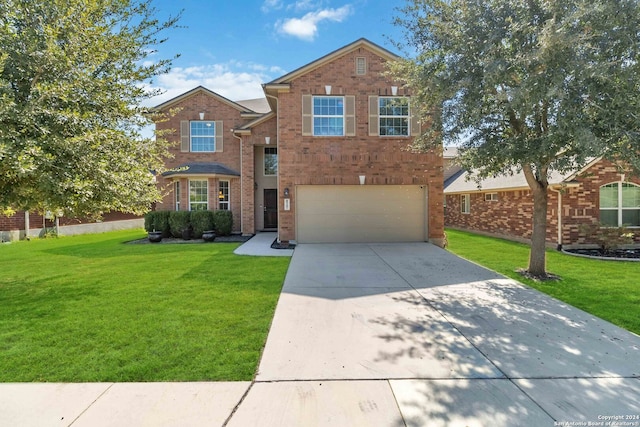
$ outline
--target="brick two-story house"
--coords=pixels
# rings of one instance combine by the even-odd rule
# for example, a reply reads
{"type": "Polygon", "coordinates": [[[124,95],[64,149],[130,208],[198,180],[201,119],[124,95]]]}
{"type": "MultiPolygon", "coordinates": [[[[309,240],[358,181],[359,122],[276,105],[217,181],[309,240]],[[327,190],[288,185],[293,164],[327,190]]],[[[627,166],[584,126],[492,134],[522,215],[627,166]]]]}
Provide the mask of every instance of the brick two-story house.
{"type": "Polygon", "coordinates": [[[163,210],[227,209],[233,211],[235,233],[252,234],[264,230],[277,230],[280,241],[314,242],[430,241],[441,245],[443,241],[443,174],[441,153],[437,151],[419,154],[406,151],[412,137],[421,132],[418,120],[412,114],[411,96],[385,74],[385,63],[398,58],[394,54],[363,38],[262,86],[266,99],[233,102],[201,86],[156,107],[160,112],[179,111],[167,120],[156,124],[157,130],[176,130],[170,138],[175,142],[172,159],[167,162],[168,171],[157,177],[158,185],[166,189],[166,196],[156,209],[163,210]]]}

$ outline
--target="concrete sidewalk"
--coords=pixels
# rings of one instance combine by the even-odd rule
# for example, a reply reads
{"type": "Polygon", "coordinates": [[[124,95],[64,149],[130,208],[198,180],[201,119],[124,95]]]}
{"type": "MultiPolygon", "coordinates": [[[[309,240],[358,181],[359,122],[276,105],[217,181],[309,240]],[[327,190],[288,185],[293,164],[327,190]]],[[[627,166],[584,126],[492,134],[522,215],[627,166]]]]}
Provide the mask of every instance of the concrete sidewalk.
{"type": "Polygon", "coordinates": [[[640,426],[640,391],[640,337],[466,261],[429,244],[299,245],[294,252],[255,382],[228,383],[68,384],[0,384],[0,425],[21,426],[397,426],[538,426],[573,425],[611,421],[640,426]]]}

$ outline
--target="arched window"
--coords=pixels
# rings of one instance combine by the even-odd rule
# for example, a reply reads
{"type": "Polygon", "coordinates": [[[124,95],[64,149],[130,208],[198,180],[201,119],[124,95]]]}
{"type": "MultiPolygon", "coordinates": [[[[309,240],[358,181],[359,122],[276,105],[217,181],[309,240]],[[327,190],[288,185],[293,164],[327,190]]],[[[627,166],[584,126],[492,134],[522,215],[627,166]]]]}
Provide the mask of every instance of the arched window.
{"type": "Polygon", "coordinates": [[[600,187],[600,221],[603,225],[616,227],[621,226],[640,226],[640,186],[632,183],[624,182],[619,182],[604,185],[600,187]]]}

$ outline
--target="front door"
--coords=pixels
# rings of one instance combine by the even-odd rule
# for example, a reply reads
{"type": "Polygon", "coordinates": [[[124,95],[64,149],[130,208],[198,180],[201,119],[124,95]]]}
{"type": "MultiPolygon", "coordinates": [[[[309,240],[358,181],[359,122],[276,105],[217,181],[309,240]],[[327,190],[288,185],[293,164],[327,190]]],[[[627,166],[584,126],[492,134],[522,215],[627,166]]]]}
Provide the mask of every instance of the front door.
{"type": "Polygon", "coordinates": [[[277,228],[278,226],[278,210],[277,189],[264,189],[264,229],[277,228]]]}

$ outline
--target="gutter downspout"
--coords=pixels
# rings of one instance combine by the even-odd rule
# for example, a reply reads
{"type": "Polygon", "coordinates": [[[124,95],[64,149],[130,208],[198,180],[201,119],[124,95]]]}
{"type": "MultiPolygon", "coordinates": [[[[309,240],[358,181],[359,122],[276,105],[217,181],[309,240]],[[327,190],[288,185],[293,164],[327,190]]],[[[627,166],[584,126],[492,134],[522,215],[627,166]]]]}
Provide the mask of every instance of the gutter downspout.
{"type": "MultiPolygon", "coordinates": [[[[271,95],[267,93],[265,88],[264,90],[266,97],[274,99],[276,103],[276,142],[279,146],[280,139],[279,112],[279,98],[275,96],[271,95]]],[[[278,150],[278,163],[277,167],[278,173],[278,183],[277,187],[278,200],[280,196],[280,170],[281,172],[280,163],[280,158],[279,147],[278,150]]],[[[278,221],[277,242],[281,242],[280,233],[281,218],[280,217],[281,212],[279,204],[279,200],[278,202],[278,221]]]]}
{"type": "Polygon", "coordinates": [[[558,189],[551,186],[549,188],[552,192],[556,192],[558,196],[557,209],[557,219],[558,223],[557,230],[557,249],[559,252],[562,248],[563,243],[562,236],[562,211],[561,213],[562,207],[562,187],[558,189]]]}
{"type": "Polygon", "coordinates": [[[235,134],[234,129],[230,129],[234,138],[238,139],[240,142],[240,162],[241,184],[241,190],[240,194],[241,204],[240,221],[241,231],[241,235],[244,235],[243,217],[244,209],[243,203],[244,189],[243,161],[243,139],[235,134]]]}

